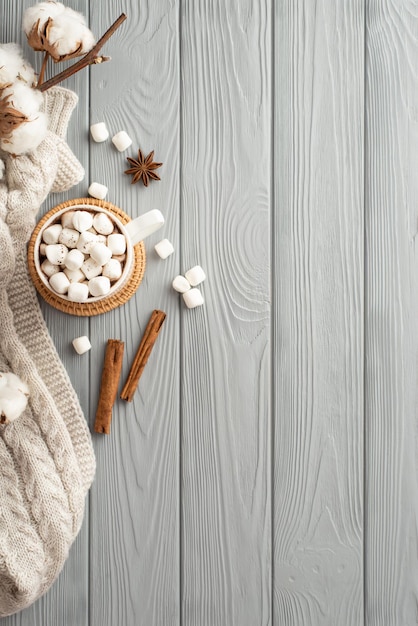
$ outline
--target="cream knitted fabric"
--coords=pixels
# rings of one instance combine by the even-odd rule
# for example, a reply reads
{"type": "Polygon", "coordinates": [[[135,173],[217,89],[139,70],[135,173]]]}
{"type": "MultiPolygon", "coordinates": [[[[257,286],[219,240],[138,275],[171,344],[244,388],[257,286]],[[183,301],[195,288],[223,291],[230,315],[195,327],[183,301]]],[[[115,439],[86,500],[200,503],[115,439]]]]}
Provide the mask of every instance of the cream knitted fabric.
{"type": "Polygon", "coordinates": [[[76,395],[54,347],[41,314],[35,292],[27,273],[26,244],[34,225],[39,207],[51,189],[68,189],[82,178],[84,172],[64,140],[67,123],[77,100],[75,94],[63,88],[53,88],[48,94],[45,107],[50,116],[50,132],[33,154],[13,158],[6,157],[5,180],[0,187],[0,371],[14,371],[30,388],[29,406],[19,419],[0,428],[0,617],[16,612],[29,605],[47,590],[60,572],[82,521],[86,493],[94,477],[95,464],[90,435],[76,395]]]}

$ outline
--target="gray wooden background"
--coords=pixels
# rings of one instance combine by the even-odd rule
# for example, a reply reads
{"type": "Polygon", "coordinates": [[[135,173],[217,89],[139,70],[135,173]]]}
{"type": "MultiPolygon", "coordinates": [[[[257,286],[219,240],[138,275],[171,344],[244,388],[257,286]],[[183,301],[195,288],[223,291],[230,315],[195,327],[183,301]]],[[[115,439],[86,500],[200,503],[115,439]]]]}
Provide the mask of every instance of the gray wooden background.
{"type": "MultiPolygon", "coordinates": [[[[148,262],[145,278],[136,296],[125,307],[91,320],[71,318],[43,305],[48,326],[92,425],[106,340],[118,337],[126,342],[125,377],[152,309],[165,309],[168,318],[132,405],[117,402],[110,437],[93,435],[98,467],[82,530],[63,572],[53,589],[32,607],[0,622],[5,626],[409,626],[418,624],[418,488],[417,481],[418,275],[418,2],[414,0],[68,0],[68,5],[90,16],[91,27],[98,37],[123,10],[129,18],[105,48],[113,61],[67,81],[80,97],[68,141],[86,168],[86,180],[65,196],[50,197],[44,210],[65,198],[85,195],[91,180],[109,185],[109,199],[134,216],[156,207],[166,215],[166,227],[146,242],[148,262]],[[205,307],[189,312],[169,286],[173,277],[198,262],[206,269],[205,307]],[[134,187],[123,173],[126,157],[139,147],[164,162],[160,183],[134,187]],[[104,120],[113,134],[124,128],[134,140],[133,149],[122,155],[110,145],[89,142],[89,124],[104,120]],[[164,236],[172,240],[177,252],[164,262],[156,256],[152,245],[164,236]],[[94,347],[88,356],[77,357],[69,342],[81,334],[88,334],[94,347]]],[[[22,10],[34,2],[2,0],[2,41],[23,41],[28,57],[39,66],[20,32],[22,10]]]]}

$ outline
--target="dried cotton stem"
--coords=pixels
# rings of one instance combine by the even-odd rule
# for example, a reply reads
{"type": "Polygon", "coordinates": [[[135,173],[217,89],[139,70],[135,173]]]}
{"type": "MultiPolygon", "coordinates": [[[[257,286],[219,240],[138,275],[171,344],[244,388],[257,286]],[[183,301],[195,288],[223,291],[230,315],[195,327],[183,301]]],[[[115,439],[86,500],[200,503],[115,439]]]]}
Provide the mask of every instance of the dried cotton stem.
{"type": "Polygon", "coordinates": [[[44,83],[38,84],[37,88],[42,92],[43,92],[63,81],[89,65],[94,64],[101,63],[109,60],[109,57],[98,56],[98,53],[107,41],[127,18],[127,17],[123,12],[105,33],[91,50],[82,58],[71,66],[50,79],[44,83]]]}

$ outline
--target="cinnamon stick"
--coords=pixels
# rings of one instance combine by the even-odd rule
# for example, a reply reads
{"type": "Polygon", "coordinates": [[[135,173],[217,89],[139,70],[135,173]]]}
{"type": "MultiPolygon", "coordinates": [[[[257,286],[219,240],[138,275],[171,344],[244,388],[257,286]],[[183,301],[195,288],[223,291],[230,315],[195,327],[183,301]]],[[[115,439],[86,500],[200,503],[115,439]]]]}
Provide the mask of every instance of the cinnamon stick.
{"type": "Polygon", "coordinates": [[[107,344],[102,374],[99,400],[95,419],[94,430],[99,433],[110,434],[110,427],[112,416],[112,409],[116,398],[122,367],[122,363],[124,348],[124,343],[120,340],[109,339],[107,344]]]}
{"type": "Polygon", "coordinates": [[[142,338],[137,352],[126,382],[121,394],[121,399],[131,402],[132,401],[141,376],[153,348],[164,321],[166,317],[166,313],[160,310],[154,310],[151,316],[142,338]]]}
{"type": "Polygon", "coordinates": [[[37,88],[42,92],[45,91],[66,79],[89,65],[104,62],[110,59],[107,57],[99,57],[98,53],[105,43],[110,38],[123,22],[128,18],[123,12],[119,17],[110,27],[88,53],[77,62],[72,65],[50,79],[41,84],[38,84],[37,88]]]}

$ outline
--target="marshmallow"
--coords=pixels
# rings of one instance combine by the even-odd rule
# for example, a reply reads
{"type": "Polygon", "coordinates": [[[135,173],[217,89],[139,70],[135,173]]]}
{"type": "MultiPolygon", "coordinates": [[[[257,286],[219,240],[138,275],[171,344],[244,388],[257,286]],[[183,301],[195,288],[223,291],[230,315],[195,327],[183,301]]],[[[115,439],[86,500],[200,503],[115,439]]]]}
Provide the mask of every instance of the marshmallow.
{"type": "Polygon", "coordinates": [[[104,122],[100,122],[92,125],[90,127],[91,136],[95,142],[102,142],[108,139],[109,135],[106,125],[104,122]]]}
{"type": "Polygon", "coordinates": [[[112,137],[112,141],[116,148],[121,152],[125,151],[126,149],[132,145],[132,141],[128,134],[124,131],[122,130],[112,137]]]}
{"type": "Polygon", "coordinates": [[[68,253],[68,250],[66,246],[62,244],[50,244],[52,245],[47,245],[46,250],[46,255],[48,260],[54,265],[64,265],[66,257],[68,253]]]}
{"type": "Polygon", "coordinates": [[[64,229],[65,228],[73,228],[73,217],[75,213],[74,209],[71,211],[66,211],[62,214],[61,219],[61,223],[64,229]]]}
{"type": "Polygon", "coordinates": [[[89,351],[92,347],[89,339],[87,336],[81,336],[77,338],[75,338],[72,342],[72,344],[76,352],[80,355],[81,355],[89,351]]]}
{"type": "Polygon", "coordinates": [[[64,272],[71,284],[72,283],[77,283],[81,282],[85,280],[85,277],[83,273],[80,269],[71,270],[65,267],[64,272]]]}
{"type": "Polygon", "coordinates": [[[62,230],[62,225],[60,224],[55,224],[45,229],[42,237],[44,242],[49,245],[50,244],[57,244],[59,239],[60,234],[62,230]]]}
{"type": "Polygon", "coordinates": [[[193,287],[198,285],[203,282],[206,278],[206,276],[202,268],[198,265],[197,265],[188,270],[185,274],[185,276],[188,281],[193,287]]]}
{"type": "Polygon", "coordinates": [[[92,233],[88,231],[84,231],[86,232],[81,233],[77,245],[77,249],[86,254],[89,254],[91,249],[97,242],[97,236],[92,233]]]}
{"type": "Polygon", "coordinates": [[[126,250],[126,237],[122,234],[119,233],[115,234],[110,234],[107,239],[107,245],[112,252],[113,255],[123,255],[126,250]]]}
{"type": "Polygon", "coordinates": [[[180,275],[179,275],[174,278],[174,279],[172,283],[172,286],[174,290],[180,293],[184,293],[188,291],[191,287],[190,284],[184,276],[180,275]]]}
{"type": "Polygon", "coordinates": [[[65,245],[71,249],[76,248],[79,239],[80,233],[76,230],[69,228],[63,228],[58,238],[58,242],[65,245]]]}
{"type": "Polygon", "coordinates": [[[126,259],[126,254],[121,254],[123,255],[113,255],[113,257],[112,258],[119,261],[120,263],[124,263],[126,259]]]}
{"type": "Polygon", "coordinates": [[[84,302],[88,299],[89,295],[89,289],[86,284],[82,284],[78,282],[74,282],[69,285],[67,294],[69,299],[74,302],[84,302]]]}
{"type": "Polygon", "coordinates": [[[107,237],[105,235],[101,234],[97,234],[96,237],[96,242],[98,243],[102,243],[106,245],[107,245],[107,237]]]}
{"type": "Polygon", "coordinates": [[[39,254],[42,256],[46,256],[46,243],[40,243],[39,248],[39,254]]]}
{"type": "Polygon", "coordinates": [[[199,289],[193,288],[183,293],[183,298],[185,303],[187,307],[191,309],[200,306],[204,304],[204,300],[202,295],[199,289]]]}
{"type": "Polygon", "coordinates": [[[80,269],[83,264],[85,260],[84,255],[80,250],[76,249],[71,249],[68,253],[65,260],[65,267],[71,270],[75,270],[80,269]]]}
{"type": "Polygon", "coordinates": [[[106,295],[110,292],[110,281],[108,277],[102,276],[98,276],[91,279],[88,286],[90,292],[92,296],[96,297],[106,295]]]}
{"type": "Polygon", "coordinates": [[[174,252],[174,248],[170,241],[167,239],[163,239],[154,246],[154,248],[157,253],[160,257],[161,259],[165,259],[169,256],[174,252]]]}
{"type": "Polygon", "coordinates": [[[88,191],[89,195],[95,198],[102,200],[105,198],[108,192],[108,188],[106,186],[101,184],[97,182],[94,182],[89,185],[88,191]]]}
{"type": "Polygon", "coordinates": [[[93,258],[89,257],[85,261],[82,266],[81,269],[85,276],[89,280],[100,275],[102,272],[102,266],[96,262],[93,258]]]}
{"type": "Polygon", "coordinates": [[[88,230],[92,226],[93,222],[93,218],[92,214],[86,211],[79,210],[81,211],[75,211],[72,219],[74,228],[81,233],[88,230]]]}
{"type": "Polygon", "coordinates": [[[118,280],[122,274],[122,268],[121,263],[117,260],[112,258],[104,265],[102,274],[107,277],[112,281],[118,280]]]}
{"type": "Polygon", "coordinates": [[[112,256],[112,250],[102,243],[97,243],[91,248],[90,252],[91,258],[95,260],[98,264],[102,266],[106,264],[110,260],[112,256]]]}
{"type": "Polygon", "coordinates": [[[114,228],[113,222],[111,220],[106,214],[99,212],[94,216],[93,225],[98,234],[105,235],[109,235],[113,232],[114,228]]]}
{"type": "Polygon", "coordinates": [[[65,294],[70,286],[70,282],[64,272],[60,272],[51,276],[49,283],[53,290],[59,294],[65,294]]]}
{"type": "Polygon", "coordinates": [[[49,278],[53,275],[59,272],[60,270],[59,266],[57,265],[52,264],[48,259],[44,259],[46,260],[41,264],[41,269],[44,274],[49,278]]]}

